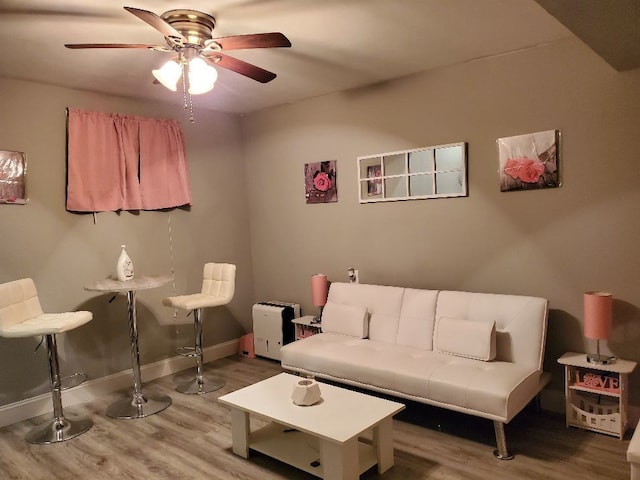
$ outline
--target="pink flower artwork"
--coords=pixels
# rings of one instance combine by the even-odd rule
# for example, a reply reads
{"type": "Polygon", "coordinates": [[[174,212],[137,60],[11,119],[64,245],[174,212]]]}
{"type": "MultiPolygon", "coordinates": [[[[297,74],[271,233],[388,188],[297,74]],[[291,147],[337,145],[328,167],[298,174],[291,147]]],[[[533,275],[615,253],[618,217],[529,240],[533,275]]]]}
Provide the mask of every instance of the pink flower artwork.
{"type": "Polygon", "coordinates": [[[534,133],[498,139],[500,185],[501,191],[526,190],[559,187],[558,148],[559,130],[549,130],[534,133]]]}
{"type": "Polygon", "coordinates": [[[337,202],[336,167],[336,161],[332,160],[305,164],[305,196],[307,204],[337,202]]]}
{"type": "Polygon", "coordinates": [[[0,150],[0,204],[27,204],[25,181],[26,169],[26,154],[22,152],[0,150]]]}
{"type": "Polygon", "coordinates": [[[544,164],[540,161],[528,158],[524,158],[512,159],[508,159],[504,168],[504,173],[515,179],[519,179],[524,182],[529,183],[536,183],[543,174],[545,169],[544,164]]]}
{"type": "Polygon", "coordinates": [[[328,175],[324,172],[319,172],[315,177],[313,181],[316,189],[325,192],[331,188],[332,184],[331,180],[330,180],[328,175]]]}

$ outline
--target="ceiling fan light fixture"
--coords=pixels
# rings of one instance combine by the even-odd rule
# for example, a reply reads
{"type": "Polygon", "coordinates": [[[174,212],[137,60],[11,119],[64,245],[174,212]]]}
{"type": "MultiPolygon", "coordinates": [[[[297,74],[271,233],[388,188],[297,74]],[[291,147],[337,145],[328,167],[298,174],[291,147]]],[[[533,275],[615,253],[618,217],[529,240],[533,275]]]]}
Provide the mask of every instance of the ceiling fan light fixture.
{"type": "Polygon", "coordinates": [[[218,74],[216,69],[206,63],[203,59],[196,57],[189,61],[189,93],[193,95],[202,94],[212,90],[217,79],[218,74]]]}
{"type": "Polygon", "coordinates": [[[157,80],[164,86],[169,89],[173,91],[177,91],[177,83],[182,73],[182,69],[180,65],[174,60],[169,60],[159,69],[153,70],[152,73],[157,80]]]}

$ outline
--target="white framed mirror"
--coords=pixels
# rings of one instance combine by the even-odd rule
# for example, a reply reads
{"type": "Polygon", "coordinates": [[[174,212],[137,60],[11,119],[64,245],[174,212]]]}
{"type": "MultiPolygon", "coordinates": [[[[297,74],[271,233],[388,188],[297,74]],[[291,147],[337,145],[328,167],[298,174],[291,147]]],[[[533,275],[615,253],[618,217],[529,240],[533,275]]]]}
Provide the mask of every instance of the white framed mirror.
{"type": "Polygon", "coordinates": [[[460,197],[467,196],[467,143],[455,143],[358,157],[359,201],[363,203],[417,199],[460,197]]]}

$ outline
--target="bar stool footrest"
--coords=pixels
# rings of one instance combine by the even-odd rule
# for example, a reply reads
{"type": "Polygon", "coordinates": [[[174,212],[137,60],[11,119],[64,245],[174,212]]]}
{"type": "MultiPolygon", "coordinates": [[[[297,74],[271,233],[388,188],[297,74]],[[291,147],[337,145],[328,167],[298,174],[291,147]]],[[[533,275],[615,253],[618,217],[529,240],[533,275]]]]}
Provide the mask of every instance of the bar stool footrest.
{"type": "Polygon", "coordinates": [[[66,390],[75,387],[84,383],[87,379],[87,375],[82,372],[78,372],[62,378],[61,379],[61,390],[66,390]]]}
{"type": "Polygon", "coordinates": [[[177,348],[176,353],[181,356],[190,357],[194,357],[196,356],[195,349],[194,347],[188,347],[185,346],[177,348]]]}
{"type": "Polygon", "coordinates": [[[177,386],[175,391],[185,394],[194,394],[199,395],[209,393],[220,389],[225,386],[225,381],[218,377],[212,376],[203,376],[202,380],[199,382],[197,378],[194,378],[177,386]]]}

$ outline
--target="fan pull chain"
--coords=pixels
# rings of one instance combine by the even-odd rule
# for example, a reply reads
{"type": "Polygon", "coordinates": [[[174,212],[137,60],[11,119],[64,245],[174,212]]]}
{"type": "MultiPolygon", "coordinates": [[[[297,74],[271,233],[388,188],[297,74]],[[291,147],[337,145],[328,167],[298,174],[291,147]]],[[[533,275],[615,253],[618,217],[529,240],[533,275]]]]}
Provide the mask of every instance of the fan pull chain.
{"type": "Polygon", "coordinates": [[[191,123],[195,123],[193,112],[193,105],[191,93],[188,93],[187,86],[187,64],[182,60],[182,81],[183,91],[184,109],[189,111],[189,120],[191,123]]]}
{"type": "Polygon", "coordinates": [[[195,121],[193,113],[193,106],[192,97],[190,93],[188,94],[189,100],[189,120],[191,123],[195,123],[195,121]]]}
{"type": "MultiPolygon", "coordinates": [[[[172,213],[168,212],[168,233],[169,247],[170,269],[172,281],[172,296],[176,296],[175,268],[174,267],[173,242],[172,233],[171,214],[172,213]]],[[[176,319],[177,317],[177,308],[174,308],[173,318],[176,319]]],[[[176,335],[178,335],[178,327],[176,323],[176,335]]]]}

